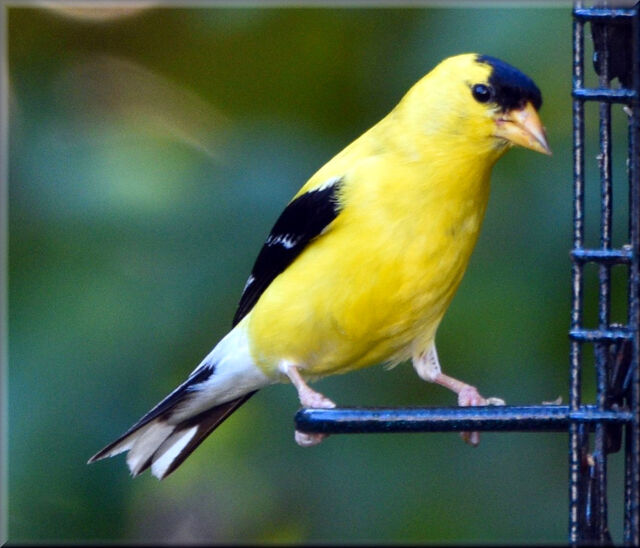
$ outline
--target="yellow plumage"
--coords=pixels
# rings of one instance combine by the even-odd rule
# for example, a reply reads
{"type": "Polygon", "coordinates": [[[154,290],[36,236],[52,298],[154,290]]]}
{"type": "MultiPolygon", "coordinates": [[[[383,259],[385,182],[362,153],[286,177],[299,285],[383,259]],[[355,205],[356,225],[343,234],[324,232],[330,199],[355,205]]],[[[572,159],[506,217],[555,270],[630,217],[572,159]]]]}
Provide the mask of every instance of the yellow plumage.
{"type": "MultiPolygon", "coordinates": [[[[127,462],[134,476],[148,468],[160,479],[172,472],[198,445],[219,424],[258,389],[287,379],[294,383],[303,406],[332,407],[334,403],[308,386],[304,380],[381,363],[392,365],[410,358],[421,378],[445,386],[458,394],[459,405],[502,404],[498,398],[483,399],[475,388],[442,373],[434,343],[437,328],[461,280],[476,241],[488,201],[490,172],[495,162],[514,143],[549,154],[538,111],[541,105],[541,93],[529,78],[516,69],[492,57],[467,54],[447,59],[411,88],[395,109],[316,172],[294,197],[275,224],[256,261],[241,298],[233,327],[185,381],[124,434],[93,457],[89,462],[128,451],[127,462]]],[[[317,444],[325,435],[296,432],[296,441],[303,446],[317,444]]],[[[478,443],[477,433],[465,434],[467,441],[478,443]]]]}
{"type": "Polygon", "coordinates": [[[475,63],[471,54],[450,59],[417,83],[390,114],[321,168],[297,194],[308,192],[334,177],[345,177],[339,194],[342,213],[268,288],[247,318],[252,353],[266,373],[272,376],[283,358],[300,365],[302,372],[313,376],[346,371],[382,362],[401,362],[431,345],[437,328],[461,280],[478,235],[488,199],[490,169],[506,148],[503,143],[496,143],[487,129],[493,123],[484,106],[472,100],[466,81],[451,76],[464,73],[470,82],[486,81],[491,67],[475,63]]]}

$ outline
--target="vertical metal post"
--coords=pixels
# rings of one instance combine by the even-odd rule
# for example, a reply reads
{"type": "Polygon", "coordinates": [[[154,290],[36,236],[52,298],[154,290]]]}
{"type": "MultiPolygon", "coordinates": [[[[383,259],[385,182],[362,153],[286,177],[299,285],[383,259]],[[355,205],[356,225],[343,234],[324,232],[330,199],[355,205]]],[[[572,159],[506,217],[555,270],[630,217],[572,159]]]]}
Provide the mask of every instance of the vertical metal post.
{"type": "Polygon", "coordinates": [[[628,322],[632,337],[631,361],[632,377],[630,396],[628,404],[632,413],[632,423],[627,426],[627,443],[625,479],[625,517],[624,540],[627,545],[640,545],[640,518],[639,514],[640,498],[640,324],[640,4],[636,3],[635,8],[636,12],[631,23],[632,33],[631,37],[632,85],[635,95],[631,101],[628,140],[629,222],[629,238],[631,250],[631,261],[629,265],[629,282],[628,289],[629,295],[628,322]]]}
{"type": "MultiPolygon", "coordinates": [[[[600,171],[600,198],[601,208],[600,231],[600,249],[611,250],[612,214],[612,177],[611,154],[611,102],[599,101],[599,149],[598,160],[600,171]]],[[[592,538],[601,543],[608,539],[607,515],[607,461],[605,425],[599,422],[596,427],[591,466],[593,495],[597,498],[593,502],[592,508],[595,512],[592,538]]],[[[611,263],[601,262],[598,267],[599,285],[598,308],[598,328],[603,331],[607,330],[610,324],[611,278],[611,263]]],[[[597,393],[596,402],[598,409],[604,410],[607,403],[609,364],[609,343],[595,343],[594,348],[595,356],[597,393]]],[[[610,52],[607,47],[604,52],[600,52],[600,65],[599,86],[603,89],[608,88],[611,80],[609,70],[610,52]]],[[[602,40],[606,45],[609,41],[609,26],[604,24],[601,28],[602,40]]],[[[606,7],[609,2],[603,2],[601,6],[606,7]]]]}
{"type": "MultiPolygon", "coordinates": [[[[574,172],[573,249],[582,249],[584,241],[584,104],[580,98],[573,98],[574,172]]],[[[580,482],[584,440],[584,428],[576,422],[571,422],[569,431],[570,439],[569,500],[570,506],[569,542],[576,545],[580,541],[579,522],[581,511],[580,504],[584,497],[580,494],[580,482]]],[[[581,342],[572,339],[570,353],[570,374],[569,400],[570,411],[577,411],[581,403],[581,342]]],[[[584,23],[574,17],[573,26],[573,89],[581,89],[584,85],[584,23]]],[[[572,263],[572,296],[571,329],[576,330],[582,327],[583,276],[583,263],[574,259],[572,263]]],[[[582,2],[578,0],[575,7],[582,8],[582,2]]]]}

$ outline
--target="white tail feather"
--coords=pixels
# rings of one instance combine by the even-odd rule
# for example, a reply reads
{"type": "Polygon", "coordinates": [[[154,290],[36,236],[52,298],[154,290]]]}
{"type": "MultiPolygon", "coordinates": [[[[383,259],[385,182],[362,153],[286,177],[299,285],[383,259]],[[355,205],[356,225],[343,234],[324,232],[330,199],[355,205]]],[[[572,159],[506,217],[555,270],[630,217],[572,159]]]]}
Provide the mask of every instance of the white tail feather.
{"type": "Polygon", "coordinates": [[[154,455],[151,470],[152,474],[159,479],[163,478],[174,461],[197,432],[198,427],[197,425],[188,429],[179,431],[172,434],[165,440],[154,455]]]}
{"type": "Polygon", "coordinates": [[[134,442],[127,455],[127,464],[133,476],[138,475],[145,464],[153,455],[156,451],[170,436],[175,429],[175,425],[171,425],[157,419],[132,434],[134,438],[134,442]]]}
{"type": "MultiPolygon", "coordinates": [[[[131,450],[138,438],[146,432],[152,425],[152,422],[138,429],[122,439],[118,444],[113,446],[109,451],[99,456],[100,459],[111,457],[127,451],[131,450]]],[[[96,455],[89,460],[89,463],[96,459],[96,455]]]]}

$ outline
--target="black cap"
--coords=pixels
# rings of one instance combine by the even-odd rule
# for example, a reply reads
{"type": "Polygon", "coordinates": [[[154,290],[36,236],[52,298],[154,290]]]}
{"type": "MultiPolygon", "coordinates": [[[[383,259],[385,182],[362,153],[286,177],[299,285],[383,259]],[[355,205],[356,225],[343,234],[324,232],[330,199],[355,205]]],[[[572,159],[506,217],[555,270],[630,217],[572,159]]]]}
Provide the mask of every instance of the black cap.
{"type": "Polygon", "coordinates": [[[488,64],[492,69],[488,82],[492,86],[494,94],[492,100],[501,107],[504,112],[516,108],[522,108],[526,102],[531,102],[536,110],[539,110],[542,104],[542,98],[540,90],[530,78],[514,67],[503,61],[491,56],[485,55],[480,55],[476,58],[477,62],[488,64]]]}

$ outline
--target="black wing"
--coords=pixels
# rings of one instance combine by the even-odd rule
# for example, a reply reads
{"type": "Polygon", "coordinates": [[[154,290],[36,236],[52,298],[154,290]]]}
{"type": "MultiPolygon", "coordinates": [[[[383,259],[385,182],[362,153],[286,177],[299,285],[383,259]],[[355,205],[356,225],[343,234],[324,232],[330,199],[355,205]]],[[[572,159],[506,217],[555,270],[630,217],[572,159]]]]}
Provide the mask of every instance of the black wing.
{"type": "Polygon", "coordinates": [[[275,223],[258,256],[246,284],[233,320],[234,327],[250,311],[266,288],[300,254],[310,241],[319,235],[337,216],[340,210],[337,194],[342,182],[342,178],[336,177],[318,188],[301,195],[290,202],[275,223]]]}

